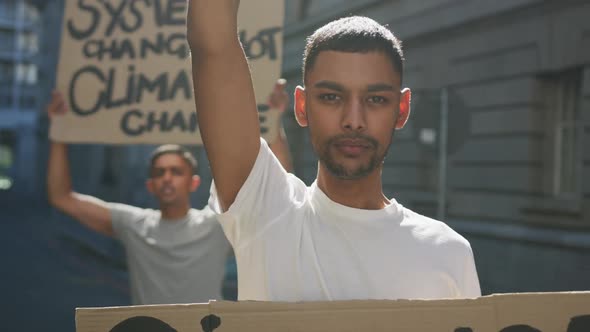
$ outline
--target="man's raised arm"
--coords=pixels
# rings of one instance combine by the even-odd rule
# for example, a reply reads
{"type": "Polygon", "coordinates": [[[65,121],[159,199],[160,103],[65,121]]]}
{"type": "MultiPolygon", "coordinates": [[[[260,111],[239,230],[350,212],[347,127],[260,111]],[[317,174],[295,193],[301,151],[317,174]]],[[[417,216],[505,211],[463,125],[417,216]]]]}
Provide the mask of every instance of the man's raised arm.
{"type": "MultiPolygon", "coordinates": [[[[50,149],[47,176],[47,183],[48,199],[51,205],[77,220],[81,223],[93,230],[107,236],[114,236],[114,232],[111,215],[107,203],[95,197],[80,194],[73,191],[71,181],[69,164],[67,156],[67,147],[65,143],[56,142],[52,141],[50,149]]],[[[65,114],[67,108],[63,97],[60,93],[53,91],[51,102],[47,108],[48,115],[50,119],[65,114]]]]}
{"type": "Polygon", "coordinates": [[[251,77],[245,55],[238,38],[237,23],[238,0],[189,0],[187,23],[187,37],[191,49],[194,90],[199,126],[212,171],[221,206],[225,210],[231,205],[254,165],[260,146],[260,130],[256,102],[251,77]]]}

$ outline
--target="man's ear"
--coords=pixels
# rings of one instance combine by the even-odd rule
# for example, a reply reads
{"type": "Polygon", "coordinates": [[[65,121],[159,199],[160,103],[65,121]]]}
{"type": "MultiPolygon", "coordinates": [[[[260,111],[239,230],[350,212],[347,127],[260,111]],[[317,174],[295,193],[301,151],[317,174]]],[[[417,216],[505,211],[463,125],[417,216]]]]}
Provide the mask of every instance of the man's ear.
{"type": "Polygon", "coordinates": [[[201,179],[200,178],[198,175],[194,175],[192,177],[191,188],[190,188],[192,193],[193,192],[197,190],[201,183],[201,179]]]}
{"type": "Polygon", "coordinates": [[[146,181],[146,189],[152,194],[154,194],[155,190],[153,182],[151,178],[148,178],[146,181]]]}
{"type": "Polygon", "coordinates": [[[294,113],[296,119],[298,123],[301,127],[307,127],[308,124],[305,104],[306,102],[306,93],[304,88],[300,86],[297,86],[294,93],[294,113]]]}
{"type": "Polygon", "coordinates": [[[401,95],[399,108],[399,112],[395,126],[396,129],[402,129],[405,125],[410,115],[411,109],[410,105],[411,103],[411,91],[409,88],[405,88],[401,91],[401,95]]]}

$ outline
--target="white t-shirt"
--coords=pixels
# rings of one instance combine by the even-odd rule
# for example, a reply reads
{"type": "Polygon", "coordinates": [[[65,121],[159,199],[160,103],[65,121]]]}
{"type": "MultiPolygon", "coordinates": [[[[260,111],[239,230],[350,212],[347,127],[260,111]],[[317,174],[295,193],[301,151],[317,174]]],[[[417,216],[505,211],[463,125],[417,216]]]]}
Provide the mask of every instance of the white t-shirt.
{"type": "MultiPolygon", "coordinates": [[[[480,289],[472,252],[468,241],[443,223],[415,213],[393,200],[386,208],[379,210],[365,210],[348,207],[330,200],[314,182],[309,188],[298,178],[284,170],[263,139],[259,153],[251,172],[228,211],[217,217],[234,249],[238,267],[238,299],[268,301],[310,301],[364,299],[416,299],[467,298],[480,296],[480,289]]],[[[220,209],[213,184],[210,205],[220,214],[220,209]]]]}
{"type": "Polygon", "coordinates": [[[123,243],[126,251],[130,279],[131,295],[133,304],[153,304],[196,303],[207,302],[211,299],[221,299],[221,289],[225,271],[225,266],[231,245],[227,241],[213,211],[207,207],[202,210],[190,209],[186,217],[176,220],[162,220],[160,210],[144,209],[123,204],[109,203],[115,236],[123,243]]]}

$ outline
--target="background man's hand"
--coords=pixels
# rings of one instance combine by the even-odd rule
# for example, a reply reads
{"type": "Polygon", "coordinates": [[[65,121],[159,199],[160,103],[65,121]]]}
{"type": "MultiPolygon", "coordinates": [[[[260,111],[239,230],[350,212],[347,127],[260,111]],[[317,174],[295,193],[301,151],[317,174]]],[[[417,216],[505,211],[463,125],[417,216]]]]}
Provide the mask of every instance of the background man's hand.
{"type": "Polygon", "coordinates": [[[52,119],[56,116],[60,116],[65,114],[67,112],[67,108],[63,96],[60,92],[56,91],[52,91],[52,97],[46,111],[50,119],[52,119]]]}
{"type": "Polygon", "coordinates": [[[289,97],[286,91],[286,79],[279,79],[275,84],[272,92],[269,97],[267,102],[270,108],[278,110],[283,113],[287,108],[289,103],[289,97]]]}

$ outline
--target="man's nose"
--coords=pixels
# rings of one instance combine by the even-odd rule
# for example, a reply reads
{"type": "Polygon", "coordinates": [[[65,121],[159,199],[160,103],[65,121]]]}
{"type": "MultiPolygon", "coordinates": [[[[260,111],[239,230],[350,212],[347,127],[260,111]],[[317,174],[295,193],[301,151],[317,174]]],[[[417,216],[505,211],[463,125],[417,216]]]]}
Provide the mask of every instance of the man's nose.
{"type": "Polygon", "coordinates": [[[166,170],[164,173],[163,178],[163,180],[168,181],[170,181],[172,178],[172,172],[170,170],[166,170]]]}
{"type": "Polygon", "coordinates": [[[355,131],[363,131],[366,127],[366,118],[365,105],[360,98],[351,98],[344,106],[342,118],[342,125],[344,129],[355,131]]]}

